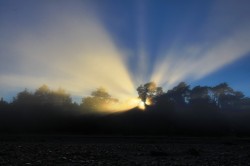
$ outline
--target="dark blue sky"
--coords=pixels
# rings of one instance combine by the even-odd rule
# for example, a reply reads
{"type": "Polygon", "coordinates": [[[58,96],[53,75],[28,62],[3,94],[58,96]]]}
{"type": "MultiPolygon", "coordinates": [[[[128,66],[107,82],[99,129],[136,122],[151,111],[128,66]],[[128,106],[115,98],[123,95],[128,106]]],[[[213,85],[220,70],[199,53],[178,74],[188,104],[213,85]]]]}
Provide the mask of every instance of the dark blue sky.
{"type": "Polygon", "coordinates": [[[76,0],[60,1],[39,0],[35,1],[3,0],[0,3],[0,96],[7,98],[26,87],[32,89],[36,88],[40,85],[47,84],[53,87],[62,87],[68,90],[75,96],[83,96],[97,86],[111,86],[107,88],[114,92],[132,94],[132,89],[142,83],[149,81],[155,81],[166,90],[181,81],[185,81],[192,86],[199,85],[208,85],[213,86],[222,82],[226,82],[237,90],[243,91],[246,95],[250,96],[250,19],[249,0],[208,0],[204,1],[196,0],[92,0],[80,1],[76,0]]]}

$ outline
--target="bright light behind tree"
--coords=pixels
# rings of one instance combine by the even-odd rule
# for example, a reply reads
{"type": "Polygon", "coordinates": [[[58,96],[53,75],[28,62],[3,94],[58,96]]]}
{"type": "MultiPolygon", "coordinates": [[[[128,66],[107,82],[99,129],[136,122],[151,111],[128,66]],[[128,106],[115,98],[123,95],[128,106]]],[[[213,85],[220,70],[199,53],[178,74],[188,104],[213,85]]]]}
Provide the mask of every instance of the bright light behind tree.
{"type": "Polygon", "coordinates": [[[145,103],[142,101],[140,101],[138,105],[138,108],[142,110],[145,110],[146,106],[145,108],[145,103]]]}
{"type": "MultiPolygon", "coordinates": [[[[146,82],[154,81],[157,85],[166,89],[182,81],[194,81],[204,77],[246,55],[250,52],[250,25],[249,21],[238,25],[231,31],[231,23],[223,22],[229,19],[233,10],[234,12],[234,5],[227,5],[216,3],[209,16],[202,32],[211,33],[217,30],[212,28],[215,25],[222,24],[227,27],[229,34],[218,39],[206,35],[202,35],[202,42],[189,42],[185,44],[180,39],[176,39],[168,49],[161,49],[166,47],[165,42],[162,40],[156,55],[149,58],[150,53],[147,49],[145,41],[147,35],[145,31],[147,18],[145,16],[147,11],[142,7],[138,12],[137,28],[138,32],[138,48],[136,57],[131,56],[130,51],[132,50],[119,46],[115,39],[102,22],[101,16],[94,12],[86,9],[79,8],[75,5],[70,6],[64,5],[50,8],[41,10],[38,16],[34,14],[34,20],[40,20],[39,24],[30,26],[27,25],[22,28],[7,41],[2,42],[0,47],[9,50],[8,57],[1,58],[0,66],[12,65],[4,67],[0,73],[0,84],[1,94],[6,89],[14,91],[26,88],[34,89],[43,84],[47,84],[54,89],[61,87],[65,89],[75,97],[81,98],[87,96],[96,88],[101,86],[105,87],[112,96],[119,99],[119,103],[115,103],[107,105],[103,109],[106,111],[124,111],[138,106],[142,109],[145,109],[145,104],[150,105],[153,103],[149,99],[143,102],[137,98],[136,87],[146,82]],[[129,62],[136,63],[138,71],[132,70],[129,62]],[[150,58],[155,58],[152,62],[148,62],[150,58]]],[[[1,25],[1,29],[7,29],[11,25],[5,26],[8,22],[1,25]]],[[[235,20],[242,15],[235,13],[235,20]]],[[[250,10],[247,8],[241,8],[245,10],[250,10]]]]}

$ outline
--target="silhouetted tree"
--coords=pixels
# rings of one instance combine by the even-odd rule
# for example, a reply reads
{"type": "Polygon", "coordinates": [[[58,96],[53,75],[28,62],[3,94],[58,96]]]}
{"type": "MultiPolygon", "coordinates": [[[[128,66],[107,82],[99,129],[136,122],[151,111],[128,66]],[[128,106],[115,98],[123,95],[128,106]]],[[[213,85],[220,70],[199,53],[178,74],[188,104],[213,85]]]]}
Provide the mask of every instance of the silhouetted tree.
{"type": "Polygon", "coordinates": [[[52,101],[55,105],[68,106],[72,104],[72,100],[69,94],[67,93],[66,92],[64,89],[60,88],[58,90],[54,91],[52,91],[52,101]]]}
{"type": "Polygon", "coordinates": [[[241,101],[244,97],[244,94],[242,92],[236,91],[232,91],[232,93],[228,94],[222,95],[220,99],[221,101],[222,109],[229,110],[235,110],[240,109],[241,101]]]}
{"type": "Polygon", "coordinates": [[[180,83],[175,87],[171,90],[170,89],[167,93],[167,95],[169,98],[175,105],[178,109],[182,109],[186,107],[190,99],[190,86],[185,83],[186,82],[182,82],[180,83]]]}
{"type": "Polygon", "coordinates": [[[238,106],[238,109],[241,102],[241,101],[244,97],[244,95],[243,93],[238,91],[234,91],[227,83],[222,83],[212,88],[214,99],[214,100],[219,108],[222,109],[237,109],[238,106]]]}
{"type": "Polygon", "coordinates": [[[99,111],[103,109],[104,110],[110,104],[118,102],[118,99],[111,97],[111,95],[103,88],[101,87],[91,93],[91,96],[83,98],[82,100],[81,107],[90,110],[99,111]]]}
{"type": "Polygon", "coordinates": [[[155,104],[153,108],[154,109],[157,111],[168,113],[169,113],[175,110],[175,102],[174,104],[173,100],[171,100],[167,93],[161,93],[163,94],[156,97],[155,97],[154,101],[155,99],[155,104]]]}
{"type": "Polygon", "coordinates": [[[7,109],[8,105],[8,104],[2,97],[0,100],[0,111],[5,110],[7,109]]]}
{"type": "Polygon", "coordinates": [[[13,98],[13,103],[15,104],[22,105],[26,105],[31,104],[32,101],[33,103],[34,96],[33,98],[33,94],[26,89],[23,91],[18,93],[16,97],[13,98]]]}
{"type": "Polygon", "coordinates": [[[250,111],[250,98],[248,97],[244,97],[246,98],[241,99],[240,108],[243,110],[250,111]]]}
{"type": "Polygon", "coordinates": [[[208,95],[209,89],[209,87],[205,86],[204,87],[200,86],[197,86],[193,88],[190,93],[190,102],[193,101],[197,100],[198,99],[203,99],[209,102],[211,100],[209,94],[208,95]]]}
{"type": "Polygon", "coordinates": [[[34,94],[34,98],[37,104],[43,105],[48,104],[56,106],[66,106],[72,104],[72,100],[70,96],[64,89],[60,88],[58,90],[54,91],[55,90],[50,90],[48,86],[47,85],[43,85],[36,90],[34,94]]]}
{"type": "Polygon", "coordinates": [[[232,91],[231,87],[230,89],[227,83],[222,83],[212,88],[213,94],[213,99],[216,103],[219,108],[221,108],[222,101],[223,95],[224,95],[228,94],[232,92],[232,91]]]}
{"type": "Polygon", "coordinates": [[[1,96],[0,103],[2,105],[8,104],[1,96]]]}
{"type": "Polygon", "coordinates": [[[52,95],[51,91],[47,85],[43,85],[37,89],[34,94],[34,97],[36,101],[36,104],[42,104],[40,105],[50,104],[52,101],[52,95]]]}
{"type": "Polygon", "coordinates": [[[212,99],[210,94],[211,88],[206,86],[195,86],[190,92],[190,99],[189,104],[191,107],[191,109],[204,110],[214,110],[216,106],[214,101],[212,99]]]}
{"type": "Polygon", "coordinates": [[[48,111],[53,109],[53,110],[57,109],[58,110],[63,110],[72,108],[73,105],[72,102],[70,95],[66,93],[66,91],[62,89],[61,88],[56,91],[50,90],[48,86],[46,85],[42,85],[44,86],[39,87],[34,93],[30,92],[26,89],[22,92],[18,93],[16,97],[14,97],[12,104],[15,108],[15,109],[30,110],[28,111],[35,110],[40,110],[40,111],[44,110],[48,111]]]}
{"type": "Polygon", "coordinates": [[[166,134],[203,135],[240,134],[250,135],[249,119],[250,115],[250,98],[245,96],[242,92],[236,91],[227,84],[223,83],[213,87],[203,86],[197,86],[191,89],[186,83],[182,82],[166,93],[163,93],[162,88],[158,87],[152,81],[137,88],[139,96],[144,102],[149,98],[155,104],[146,107],[148,111],[142,111],[135,108],[128,111],[99,116],[99,114],[82,114],[81,109],[92,111],[97,111],[106,110],[106,106],[119,102],[114,98],[103,88],[99,88],[92,92],[90,96],[83,98],[81,105],[73,104],[70,96],[64,89],[53,90],[44,84],[32,93],[26,89],[18,93],[14,98],[12,103],[8,103],[1,98],[0,103],[0,131],[15,132],[29,131],[33,132],[42,131],[49,132],[53,131],[60,132],[77,132],[87,134],[166,134]]]}
{"type": "Polygon", "coordinates": [[[154,103],[154,99],[158,96],[163,94],[163,91],[161,87],[157,87],[156,83],[152,82],[150,82],[143,85],[140,85],[137,89],[138,94],[140,99],[141,99],[145,104],[147,99],[154,103]]]}

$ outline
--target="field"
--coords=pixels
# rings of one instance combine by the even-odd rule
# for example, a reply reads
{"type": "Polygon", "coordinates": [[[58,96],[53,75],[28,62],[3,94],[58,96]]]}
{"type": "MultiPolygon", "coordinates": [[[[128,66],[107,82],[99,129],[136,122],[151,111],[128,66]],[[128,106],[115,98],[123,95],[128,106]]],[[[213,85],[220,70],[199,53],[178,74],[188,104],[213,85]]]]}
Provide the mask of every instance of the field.
{"type": "Polygon", "coordinates": [[[163,165],[250,165],[250,139],[246,138],[205,138],[165,137],[118,137],[100,136],[96,137],[84,136],[61,136],[52,136],[1,136],[0,143],[0,165],[94,165],[163,165]]]}

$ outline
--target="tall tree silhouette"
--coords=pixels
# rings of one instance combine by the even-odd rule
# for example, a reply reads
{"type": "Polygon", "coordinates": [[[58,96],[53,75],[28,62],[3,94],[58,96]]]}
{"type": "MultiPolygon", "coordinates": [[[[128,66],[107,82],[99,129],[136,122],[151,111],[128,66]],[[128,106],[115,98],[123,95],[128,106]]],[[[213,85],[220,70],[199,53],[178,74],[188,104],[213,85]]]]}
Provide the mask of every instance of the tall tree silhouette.
{"type": "Polygon", "coordinates": [[[216,110],[216,106],[215,101],[212,100],[211,91],[211,87],[205,86],[195,86],[190,92],[190,99],[189,104],[192,110],[205,111],[209,111],[216,110]]]}
{"type": "Polygon", "coordinates": [[[234,91],[227,83],[222,83],[212,88],[214,95],[214,100],[219,108],[222,109],[229,109],[236,108],[240,103],[241,99],[245,98],[243,93],[238,91],[234,91]]]}
{"type": "Polygon", "coordinates": [[[188,85],[184,82],[180,82],[178,85],[171,90],[168,91],[167,94],[170,99],[176,106],[177,107],[180,109],[182,109],[186,107],[190,99],[190,86],[188,85]]]}
{"type": "Polygon", "coordinates": [[[245,98],[241,99],[240,103],[240,107],[243,111],[244,110],[250,111],[250,97],[243,97],[245,98]]]}
{"type": "Polygon", "coordinates": [[[19,105],[27,105],[31,104],[34,100],[33,94],[26,89],[25,90],[18,93],[16,97],[13,98],[13,103],[19,105]]]}
{"type": "Polygon", "coordinates": [[[150,82],[143,85],[140,85],[137,89],[138,94],[140,99],[141,99],[145,104],[147,99],[154,103],[154,99],[158,96],[163,94],[163,91],[161,87],[157,87],[156,83],[154,82],[150,82]]]}
{"type": "Polygon", "coordinates": [[[8,104],[2,97],[0,100],[0,111],[4,111],[3,110],[5,111],[7,109],[8,105],[8,104]]]}
{"type": "Polygon", "coordinates": [[[48,104],[52,102],[52,95],[51,91],[47,85],[43,85],[37,89],[34,94],[35,100],[36,98],[36,103],[38,104],[45,105],[43,104],[48,104]]]}

